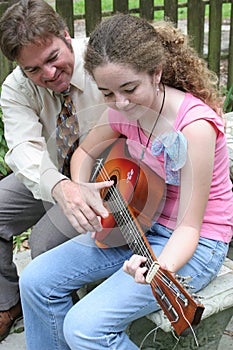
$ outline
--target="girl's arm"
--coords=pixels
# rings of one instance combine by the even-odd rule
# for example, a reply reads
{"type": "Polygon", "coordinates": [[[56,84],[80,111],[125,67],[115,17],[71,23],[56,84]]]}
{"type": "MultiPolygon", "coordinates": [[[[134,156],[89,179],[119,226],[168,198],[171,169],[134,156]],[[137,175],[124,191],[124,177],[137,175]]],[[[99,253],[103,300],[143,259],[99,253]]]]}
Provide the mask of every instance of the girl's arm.
{"type": "MultiPolygon", "coordinates": [[[[177,222],[177,226],[172,235],[163,249],[158,259],[159,264],[164,268],[172,272],[176,272],[193,256],[199,241],[201,227],[206,207],[208,201],[213,171],[216,140],[216,133],[214,127],[208,122],[204,120],[199,120],[185,127],[182,131],[186,138],[188,143],[188,151],[186,163],[181,172],[180,201],[177,222]]],[[[146,269],[140,265],[145,261],[145,257],[133,256],[130,260],[125,262],[123,269],[134,277],[137,283],[145,283],[145,279],[143,275],[146,269]]]]}
{"type": "Polygon", "coordinates": [[[89,182],[90,176],[94,165],[96,160],[100,154],[120,136],[120,134],[114,131],[109,124],[108,120],[107,109],[102,116],[97,126],[94,127],[87,136],[82,143],[76,150],[73,155],[71,161],[71,179],[75,182],[89,182]]]}
{"type": "Polygon", "coordinates": [[[187,160],[185,165],[181,172],[180,201],[177,222],[177,226],[158,259],[160,264],[166,267],[170,272],[175,272],[181,268],[191,258],[195,251],[199,240],[201,227],[207,203],[208,203],[209,193],[212,180],[216,140],[216,132],[213,126],[208,122],[204,120],[199,120],[185,127],[182,131],[188,142],[188,147],[187,160]]]}

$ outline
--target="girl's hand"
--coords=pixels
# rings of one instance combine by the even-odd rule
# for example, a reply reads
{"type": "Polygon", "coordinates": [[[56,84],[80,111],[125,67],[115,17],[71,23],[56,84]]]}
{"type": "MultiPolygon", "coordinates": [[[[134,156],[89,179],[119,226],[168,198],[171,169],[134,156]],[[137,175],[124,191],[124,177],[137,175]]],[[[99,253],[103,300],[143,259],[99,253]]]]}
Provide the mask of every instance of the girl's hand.
{"type": "Polygon", "coordinates": [[[127,273],[132,276],[137,283],[146,284],[146,282],[144,274],[147,272],[148,268],[145,266],[143,266],[144,264],[147,260],[147,258],[139,255],[134,254],[129,260],[126,260],[123,266],[123,271],[127,273]]]}

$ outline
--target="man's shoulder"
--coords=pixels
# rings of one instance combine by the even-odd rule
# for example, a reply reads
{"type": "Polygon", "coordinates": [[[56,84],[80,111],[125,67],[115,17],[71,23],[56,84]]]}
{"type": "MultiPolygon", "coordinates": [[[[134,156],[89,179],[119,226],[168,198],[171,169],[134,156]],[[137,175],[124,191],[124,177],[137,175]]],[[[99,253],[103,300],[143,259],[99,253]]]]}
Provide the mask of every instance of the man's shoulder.
{"type": "Polygon", "coordinates": [[[4,99],[12,99],[20,101],[26,103],[38,105],[39,101],[43,100],[47,96],[51,95],[47,89],[35,85],[30,79],[29,80],[18,65],[6,78],[2,85],[1,98],[1,102],[3,98],[4,99]]]}
{"type": "Polygon", "coordinates": [[[25,84],[28,79],[24,74],[20,67],[18,66],[15,67],[12,72],[8,75],[3,83],[3,84],[12,83],[10,84],[14,83],[20,85],[20,84],[25,85],[25,84]]]}
{"type": "Polygon", "coordinates": [[[1,99],[1,104],[3,99],[7,100],[10,99],[21,100],[23,97],[29,100],[31,100],[33,95],[33,88],[30,83],[29,79],[25,76],[23,72],[20,68],[18,65],[6,78],[2,84],[1,99]]]}
{"type": "Polygon", "coordinates": [[[74,38],[72,38],[72,44],[73,42],[81,44],[86,45],[89,39],[89,37],[83,36],[82,37],[74,38]]]}
{"type": "Polygon", "coordinates": [[[16,66],[13,70],[6,78],[2,85],[2,87],[3,89],[8,87],[9,88],[14,89],[12,90],[24,91],[28,90],[29,91],[34,91],[36,87],[34,83],[29,79],[27,77],[19,66],[16,66]]]}
{"type": "Polygon", "coordinates": [[[76,38],[72,39],[72,46],[75,53],[77,56],[77,54],[82,56],[86,48],[88,42],[88,38],[87,37],[84,37],[80,38],[76,38]]]}

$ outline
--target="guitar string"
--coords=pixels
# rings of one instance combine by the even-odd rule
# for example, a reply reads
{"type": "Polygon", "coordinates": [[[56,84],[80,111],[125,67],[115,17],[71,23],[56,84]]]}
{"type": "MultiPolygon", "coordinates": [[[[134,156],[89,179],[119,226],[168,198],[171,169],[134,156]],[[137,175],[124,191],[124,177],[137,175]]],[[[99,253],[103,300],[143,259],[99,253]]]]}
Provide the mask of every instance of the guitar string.
{"type": "MultiPolygon", "coordinates": [[[[155,261],[152,257],[150,251],[148,256],[148,248],[143,240],[143,239],[140,233],[139,234],[137,229],[135,232],[134,230],[134,237],[137,241],[138,244],[139,242],[139,252],[143,255],[145,256],[145,252],[147,254],[146,256],[148,260],[148,262],[152,264],[155,261]],[[139,239],[137,237],[138,235],[139,239]],[[146,247],[146,252],[145,250],[146,247]]],[[[130,223],[134,224],[134,223],[130,214],[128,211],[122,210],[120,214],[124,213],[123,222],[127,223],[126,224],[126,228],[127,226],[130,232],[131,230],[129,224],[130,223]]],[[[115,207],[117,210],[122,209],[119,204],[122,200],[118,191],[110,188],[111,193],[113,196],[116,202],[115,207]]],[[[106,178],[102,177],[104,182],[105,179],[109,179],[109,177],[106,170],[103,167],[103,171],[105,171],[105,177],[106,178]]],[[[158,272],[158,276],[159,274],[162,279],[162,276],[167,276],[159,271],[158,272]]],[[[167,284],[168,288],[171,285],[167,284]]],[[[114,202],[113,201],[112,206],[114,206],[114,202]]],[[[174,292],[174,295],[178,294],[174,292]]],[[[125,205],[124,208],[125,210],[125,205]]]]}
{"type": "MultiPolygon", "coordinates": [[[[122,214],[124,214],[123,220],[125,218],[124,222],[126,223],[126,227],[128,227],[130,231],[129,223],[132,223],[133,225],[132,217],[130,216],[128,211],[125,212],[119,204],[122,200],[118,191],[117,191],[113,188],[111,188],[107,190],[110,191],[114,198],[116,203],[115,207],[118,211],[120,207],[121,213],[122,214]]],[[[140,241],[142,241],[141,233],[140,235],[137,230],[135,231],[134,232],[134,237],[137,241],[138,244],[139,242],[139,250],[142,255],[145,255],[146,252],[148,261],[149,262],[152,264],[154,261],[150,253],[148,256],[148,249],[144,241],[143,240],[143,245],[140,241]],[[137,235],[140,238],[138,239],[137,240],[137,235]],[[146,247],[146,251],[145,253],[145,249],[146,247]],[[144,251],[143,249],[144,247],[144,251]]],[[[109,176],[104,166],[102,170],[105,172],[104,176],[106,177],[102,176],[103,181],[109,179],[109,176]]],[[[165,274],[158,271],[159,274],[162,279],[162,276],[166,276],[165,274]]],[[[168,287],[171,285],[167,284],[167,288],[168,287]]],[[[124,210],[126,208],[124,207],[123,207],[124,210]]],[[[176,295],[177,293],[173,294],[176,295]]],[[[114,201],[113,204],[114,206],[114,201]]]]}
{"type": "MultiPolygon", "coordinates": [[[[197,346],[198,344],[197,338],[191,324],[186,317],[183,311],[182,307],[177,298],[181,296],[177,294],[177,293],[173,287],[172,289],[170,283],[167,283],[167,277],[164,273],[163,271],[158,270],[156,274],[157,278],[160,278],[163,282],[171,291],[175,297],[176,303],[177,303],[179,307],[184,320],[186,321],[190,328],[193,334],[195,342],[196,342],[197,346]],[[163,278],[163,280],[161,279],[165,276],[165,282],[163,278]]],[[[125,217],[126,228],[128,224],[129,223],[133,223],[132,218],[130,214],[127,210],[122,210],[122,207],[119,205],[122,201],[119,191],[116,190],[114,186],[107,191],[110,191],[116,202],[112,202],[117,204],[115,206],[117,210],[121,210],[121,214],[123,218],[125,217]]],[[[102,179],[105,180],[109,180],[109,176],[106,170],[103,165],[102,172],[105,172],[104,177],[102,174],[102,179]]],[[[151,283],[151,286],[155,289],[159,286],[157,282],[153,279],[151,283]]],[[[142,239],[141,234],[139,235],[137,231],[139,231],[137,230],[135,231],[134,232],[134,238],[137,239],[137,235],[140,237],[139,244],[142,239]]],[[[151,256],[152,255],[146,255],[147,259],[152,263],[154,261],[151,256]]],[[[143,246],[141,243],[141,246],[139,250],[142,255],[145,256],[145,251],[142,250],[143,246]]],[[[177,322],[175,321],[169,320],[171,324],[177,322]]],[[[144,245],[144,249],[146,247],[147,249],[145,242],[143,241],[144,245]]],[[[123,209],[126,209],[126,206],[124,206],[123,209]]],[[[148,252],[148,248],[146,252],[147,254],[148,252]]],[[[172,284],[174,284],[173,280],[172,282],[171,280],[172,284]]],[[[128,225],[129,229],[130,231],[130,227],[128,225]]]]}
{"type": "MultiPolygon", "coordinates": [[[[179,295],[176,294],[178,293],[173,293],[175,297],[175,300],[179,308],[183,318],[185,320],[189,327],[193,335],[195,343],[196,343],[197,347],[199,346],[198,340],[193,327],[192,328],[192,324],[189,321],[185,315],[182,307],[179,301],[178,300],[179,295]]],[[[151,283],[151,284],[155,289],[156,284],[154,280],[151,283]]],[[[176,319],[175,321],[170,320],[171,325],[175,323],[176,323],[176,319]]]]}
{"type": "Polygon", "coordinates": [[[156,337],[157,333],[158,328],[159,330],[159,325],[157,325],[157,326],[148,332],[144,337],[140,344],[139,349],[140,350],[142,350],[143,345],[148,337],[154,332],[155,333],[153,339],[154,344],[155,342],[156,337]]]}
{"type": "MultiPolygon", "coordinates": [[[[134,233],[134,237],[137,241],[139,244],[139,253],[144,256],[146,255],[147,259],[148,259],[147,262],[152,264],[154,261],[151,256],[151,253],[150,255],[146,254],[148,253],[148,249],[145,243],[141,244],[141,246],[140,247],[140,242],[142,239],[141,235],[139,233],[138,235],[137,229],[134,233]],[[137,236],[139,236],[140,240],[137,240],[137,236]],[[146,247],[146,252],[145,250],[146,247]]],[[[121,198],[120,197],[119,192],[115,190],[111,190],[112,194],[116,201],[117,202],[119,203],[121,198]],[[118,196],[118,201],[117,198],[117,194],[118,196]]],[[[170,283],[168,283],[166,279],[165,277],[165,282],[163,279],[163,283],[172,291],[174,296],[177,296],[177,293],[174,288],[171,287],[170,283]]],[[[129,228],[129,231],[131,231],[128,223],[130,223],[132,222],[132,218],[130,215],[126,216],[124,214],[125,218],[125,219],[129,219],[126,221],[127,225],[125,226],[129,228]]],[[[157,274],[157,275],[162,281],[162,277],[165,276],[166,277],[166,275],[162,272],[158,271],[157,274]]],[[[117,210],[119,210],[119,204],[114,206],[117,210]]],[[[121,214],[124,213],[128,214],[128,212],[122,211],[121,214]]],[[[152,285],[155,289],[155,283],[154,283],[152,285]]],[[[174,284],[173,281],[172,284],[174,284]]]]}
{"type": "MultiPolygon", "coordinates": [[[[117,210],[121,209],[121,214],[124,214],[123,219],[126,219],[123,221],[127,224],[124,226],[128,227],[128,228],[130,232],[130,228],[129,223],[133,223],[132,218],[129,214],[128,211],[122,210],[122,207],[119,204],[122,200],[118,191],[115,190],[115,188],[109,188],[108,191],[110,191],[115,200],[115,207],[117,210]]],[[[146,252],[147,262],[152,264],[154,261],[150,253],[148,256],[148,249],[144,241],[143,240],[143,244],[141,243],[142,239],[141,234],[139,234],[137,230],[135,231],[134,232],[134,237],[138,244],[139,242],[139,251],[144,257],[146,252]],[[139,239],[137,237],[138,235],[139,239]],[[145,250],[146,247],[146,251],[145,250]]],[[[165,282],[163,279],[163,283],[167,285],[168,288],[172,291],[174,296],[177,296],[177,292],[172,287],[171,289],[170,283],[167,283],[165,278],[165,282]]],[[[106,173],[102,177],[103,181],[109,179],[109,176],[104,166],[102,170],[106,173]]],[[[157,275],[162,281],[162,277],[165,277],[167,276],[163,273],[165,272],[160,272],[160,270],[158,270],[157,275]]],[[[124,210],[126,208],[124,207],[123,207],[124,210]]],[[[112,204],[114,205],[114,201],[112,204]]],[[[155,288],[155,283],[154,286],[155,288]]]]}
{"type": "MultiPolygon", "coordinates": [[[[177,302],[178,305],[183,316],[183,317],[189,326],[190,329],[193,335],[195,343],[196,343],[197,347],[199,347],[199,345],[197,337],[193,328],[191,324],[188,320],[184,314],[183,310],[179,302],[177,302]]],[[[171,323],[172,325],[172,322],[171,323]]]]}
{"type": "MultiPolygon", "coordinates": [[[[143,345],[148,337],[154,332],[153,341],[153,342],[156,346],[155,341],[156,343],[157,330],[160,328],[161,324],[158,325],[147,333],[144,337],[140,345],[139,350],[142,350],[143,345]]],[[[176,341],[175,345],[174,346],[171,350],[175,350],[178,345],[179,341],[180,341],[180,337],[177,337],[172,330],[172,335],[173,335],[176,341]]]]}
{"type": "MultiPolygon", "coordinates": [[[[192,330],[192,327],[190,323],[187,318],[186,318],[184,313],[182,309],[182,307],[178,301],[178,299],[177,292],[172,288],[171,288],[170,284],[167,284],[167,286],[172,292],[175,298],[176,303],[178,304],[179,308],[180,309],[184,320],[186,320],[187,323],[192,330]]],[[[162,280],[162,278],[163,272],[162,274],[158,272],[156,276],[162,280]]],[[[156,284],[155,281],[152,281],[151,286],[155,288],[156,284]]],[[[170,320],[171,325],[175,323],[176,323],[176,321],[170,320]]],[[[166,281],[165,279],[165,284],[163,280],[163,283],[166,285],[166,281]]],[[[195,338],[195,341],[198,345],[196,338],[195,338]]],[[[143,255],[145,255],[143,251],[142,254],[143,255]]],[[[195,334],[194,333],[194,338],[195,336],[195,334]]],[[[115,193],[117,193],[116,191],[115,193]]],[[[114,191],[113,192],[114,194],[114,191]]],[[[115,197],[116,199],[116,196],[115,197]]]]}
{"type": "MultiPolygon", "coordinates": [[[[119,204],[121,201],[122,203],[122,198],[120,196],[119,192],[114,189],[116,188],[111,188],[107,191],[110,191],[111,195],[114,197],[115,201],[115,207],[118,212],[120,208],[122,214],[123,212],[124,214],[124,216],[122,218],[126,224],[126,228],[127,226],[130,232],[133,229],[131,228],[130,230],[129,224],[132,223],[133,225],[132,217],[130,216],[128,211],[125,212],[125,206],[122,208],[119,204]]],[[[102,176],[103,181],[109,179],[109,176],[104,166],[102,170],[105,172],[104,176],[102,176]]],[[[137,238],[138,235],[140,239],[142,239],[141,235],[138,234],[137,229],[134,233],[134,238],[136,239],[137,243],[140,243],[140,240],[138,239],[137,238]]],[[[141,243],[141,247],[139,244],[139,249],[141,253],[145,253],[143,250],[143,246],[141,243]]],[[[152,264],[154,260],[152,259],[150,255],[147,256],[147,257],[149,261],[152,264]]],[[[112,204],[114,207],[114,202],[112,204]]]]}

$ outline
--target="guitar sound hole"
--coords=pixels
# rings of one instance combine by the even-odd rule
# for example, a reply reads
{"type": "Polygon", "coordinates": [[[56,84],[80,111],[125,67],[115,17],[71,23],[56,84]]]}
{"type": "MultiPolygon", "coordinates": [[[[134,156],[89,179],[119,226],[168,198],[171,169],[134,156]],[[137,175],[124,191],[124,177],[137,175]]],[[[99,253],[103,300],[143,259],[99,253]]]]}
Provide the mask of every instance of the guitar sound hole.
{"type": "Polygon", "coordinates": [[[115,192],[115,188],[117,183],[117,177],[118,176],[114,175],[110,177],[110,180],[114,181],[114,183],[108,190],[104,199],[106,200],[104,201],[108,201],[112,199],[111,197],[112,197],[115,192]]]}

